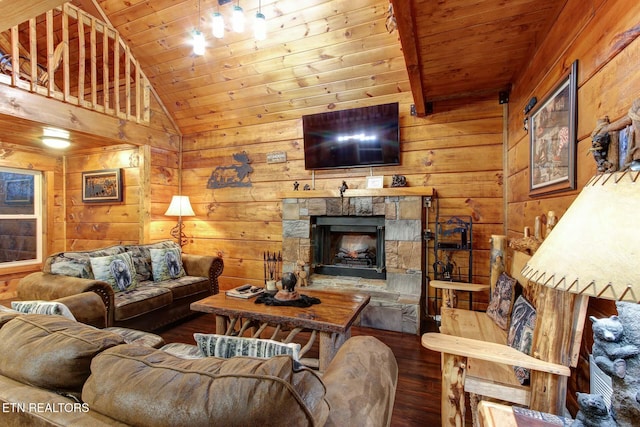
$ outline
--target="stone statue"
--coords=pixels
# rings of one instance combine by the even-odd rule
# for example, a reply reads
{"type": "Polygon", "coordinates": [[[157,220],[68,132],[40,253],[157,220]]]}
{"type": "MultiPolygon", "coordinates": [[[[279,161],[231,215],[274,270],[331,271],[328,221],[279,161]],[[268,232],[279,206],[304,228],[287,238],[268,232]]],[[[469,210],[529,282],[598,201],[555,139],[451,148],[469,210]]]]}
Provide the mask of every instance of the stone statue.
{"type": "MultiPolygon", "coordinates": [[[[625,302],[616,302],[618,315],[605,319],[596,319],[592,317],[594,336],[594,344],[592,350],[597,365],[611,377],[612,384],[611,411],[620,426],[635,425],[640,417],[640,350],[637,346],[640,342],[640,304],[625,302]]],[[[585,422],[585,426],[592,425],[585,422]]]]}
{"type": "Polygon", "coordinates": [[[290,301],[300,299],[299,293],[295,290],[295,286],[297,282],[297,279],[295,274],[291,272],[283,273],[281,281],[282,285],[282,290],[278,291],[276,295],[275,294],[275,299],[282,301],[290,301]]]}
{"type": "Polygon", "coordinates": [[[406,178],[405,176],[399,175],[394,175],[393,174],[391,187],[404,187],[407,185],[406,178]]]}
{"type": "Polygon", "coordinates": [[[576,416],[576,420],[571,425],[571,427],[618,427],[612,415],[610,410],[606,405],[603,396],[599,394],[588,394],[577,392],[577,401],[580,409],[576,416]]]}

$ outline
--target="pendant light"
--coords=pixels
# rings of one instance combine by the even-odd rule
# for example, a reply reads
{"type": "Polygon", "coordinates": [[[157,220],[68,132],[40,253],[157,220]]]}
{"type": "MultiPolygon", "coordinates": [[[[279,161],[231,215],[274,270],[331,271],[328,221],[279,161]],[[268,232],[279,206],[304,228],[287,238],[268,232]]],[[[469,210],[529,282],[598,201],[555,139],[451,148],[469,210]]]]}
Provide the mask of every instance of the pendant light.
{"type": "Polygon", "coordinates": [[[193,53],[198,56],[204,55],[205,51],[205,47],[206,43],[204,34],[198,29],[194,29],[192,34],[193,40],[193,53]]]}
{"type": "Polygon", "coordinates": [[[261,41],[266,39],[266,19],[265,15],[261,11],[261,0],[259,2],[259,9],[255,16],[254,29],[254,35],[255,39],[261,41]]]}
{"type": "Polygon", "coordinates": [[[212,32],[214,37],[220,39],[224,38],[224,19],[222,15],[219,11],[215,11],[212,16],[212,32]]]}
{"type": "Polygon", "coordinates": [[[240,33],[244,32],[245,18],[243,13],[243,9],[239,5],[239,0],[238,3],[234,6],[232,14],[232,27],[235,33],[240,33]]]}
{"type": "Polygon", "coordinates": [[[204,35],[200,30],[200,20],[201,16],[200,9],[200,0],[198,0],[198,26],[194,29],[192,33],[193,53],[198,56],[204,55],[205,51],[206,43],[204,35]]]}

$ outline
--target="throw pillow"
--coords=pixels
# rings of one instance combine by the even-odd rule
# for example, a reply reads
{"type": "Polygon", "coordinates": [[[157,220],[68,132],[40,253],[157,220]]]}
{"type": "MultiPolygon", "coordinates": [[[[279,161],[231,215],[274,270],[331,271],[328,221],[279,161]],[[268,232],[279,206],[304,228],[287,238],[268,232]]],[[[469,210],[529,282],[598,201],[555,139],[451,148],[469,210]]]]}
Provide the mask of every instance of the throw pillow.
{"type": "Polygon", "coordinates": [[[507,330],[510,316],[514,299],[515,286],[517,281],[506,273],[503,272],[499,277],[493,290],[487,310],[487,315],[502,329],[507,330]]]}
{"type": "Polygon", "coordinates": [[[131,254],[138,276],[138,281],[141,282],[151,280],[153,280],[150,249],[160,249],[173,248],[180,249],[180,246],[174,241],[168,240],[158,242],[149,244],[144,244],[128,245],[124,246],[125,251],[131,254]]]}
{"type": "Polygon", "coordinates": [[[130,253],[123,253],[107,256],[91,258],[90,260],[92,269],[96,280],[100,280],[109,283],[116,293],[134,289],[137,285],[137,278],[130,253]]]}
{"type": "Polygon", "coordinates": [[[11,303],[12,309],[22,313],[46,314],[49,315],[60,315],[72,320],[76,320],[74,316],[66,305],[59,302],[49,301],[15,301],[11,303]]]}
{"type": "MultiPolygon", "coordinates": [[[[511,318],[511,324],[508,335],[507,340],[508,345],[528,355],[531,355],[534,329],[536,321],[536,310],[521,294],[516,301],[513,307],[511,318]]],[[[528,383],[530,374],[529,370],[525,368],[514,366],[514,370],[516,377],[520,383],[524,385],[528,383]]]]}
{"type": "Polygon", "coordinates": [[[154,282],[164,281],[166,280],[175,279],[186,275],[182,262],[182,257],[180,249],[174,248],[165,248],[163,249],[150,249],[151,262],[153,278],[154,282]]]}
{"type": "Polygon", "coordinates": [[[195,333],[194,338],[201,351],[207,356],[226,358],[238,356],[245,356],[261,358],[269,358],[278,355],[290,355],[295,361],[299,361],[300,344],[294,343],[285,344],[274,340],[253,338],[237,337],[221,335],[195,333]]]}

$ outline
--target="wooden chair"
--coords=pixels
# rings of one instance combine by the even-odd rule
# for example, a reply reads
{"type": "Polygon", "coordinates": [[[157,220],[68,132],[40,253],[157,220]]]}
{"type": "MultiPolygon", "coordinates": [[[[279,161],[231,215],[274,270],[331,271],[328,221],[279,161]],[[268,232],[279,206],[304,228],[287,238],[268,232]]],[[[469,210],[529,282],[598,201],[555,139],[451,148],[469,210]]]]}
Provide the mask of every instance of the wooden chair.
{"type": "Polygon", "coordinates": [[[425,333],[422,338],[422,346],[442,353],[441,367],[442,375],[441,410],[442,426],[463,426],[465,421],[465,392],[481,398],[485,397],[528,407],[534,410],[561,415],[564,411],[570,367],[576,367],[588,301],[588,297],[561,292],[528,282],[520,273],[531,255],[520,251],[511,251],[510,274],[523,286],[523,294],[536,309],[537,314],[531,357],[507,345],[507,331],[499,328],[485,312],[446,307],[442,308],[440,333],[425,333]],[[530,385],[524,386],[517,381],[512,366],[520,366],[531,370],[530,385]]]}

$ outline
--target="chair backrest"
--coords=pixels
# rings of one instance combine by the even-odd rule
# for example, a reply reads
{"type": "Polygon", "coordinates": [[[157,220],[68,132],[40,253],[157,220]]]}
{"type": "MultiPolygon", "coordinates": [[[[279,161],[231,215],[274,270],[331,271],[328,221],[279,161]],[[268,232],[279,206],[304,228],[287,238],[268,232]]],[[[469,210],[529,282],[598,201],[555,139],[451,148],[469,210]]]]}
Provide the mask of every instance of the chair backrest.
{"type": "MultiPolygon", "coordinates": [[[[560,291],[530,282],[524,276],[522,272],[530,255],[534,253],[540,240],[539,235],[532,239],[533,245],[517,241],[511,242],[512,255],[511,273],[523,287],[523,295],[536,309],[537,314],[532,347],[532,356],[550,362],[576,368],[579,359],[580,349],[589,297],[560,291]]],[[[530,408],[545,412],[560,413],[564,410],[567,390],[567,378],[536,372],[531,372],[531,397],[530,408]]],[[[547,234],[555,223],[555,215],[550,212],[548,222],[551,226],[547,230],[547,234]]],[[[525,240],[530,238],[525,230],[525,240]]],[[[536,229],[540,228],[536,219],[536,229]]]]}

